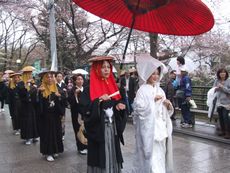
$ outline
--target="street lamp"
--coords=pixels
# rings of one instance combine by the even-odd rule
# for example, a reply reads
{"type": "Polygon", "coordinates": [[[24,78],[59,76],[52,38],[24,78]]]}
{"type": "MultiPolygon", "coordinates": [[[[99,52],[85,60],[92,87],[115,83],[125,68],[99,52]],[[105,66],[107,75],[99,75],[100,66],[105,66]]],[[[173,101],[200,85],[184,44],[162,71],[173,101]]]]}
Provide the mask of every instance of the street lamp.
{"type": "Polygon", "coordinates": [[[19,70],[20,65],[21,63],[21,59],[17,59],[16,62],[18,70],[19,70]]]}

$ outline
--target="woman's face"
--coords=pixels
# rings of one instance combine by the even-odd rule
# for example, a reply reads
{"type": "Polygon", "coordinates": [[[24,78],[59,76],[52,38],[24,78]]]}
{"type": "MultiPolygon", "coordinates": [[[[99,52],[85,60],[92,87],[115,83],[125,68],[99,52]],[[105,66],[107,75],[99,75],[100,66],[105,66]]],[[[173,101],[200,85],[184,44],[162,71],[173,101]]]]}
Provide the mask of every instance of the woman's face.
{"type": "Polygon", "coordinates": [[[82,76],[78,76],[76,79],[75,83],[78,87],[82,87],[84,82],[84,78],[83,80],[82,76]]]}
{"type": "Polygon", "coordinates": [[[46,76],[47,80],[47,84],[50,85],[53,83],[54,79],[53,74],[49,74],[46,76]]]}
{"type": "Polygon", "coordinates": [[[154,71],[151,75],[147,81],[148,84],[155,85],[156,82],[158,82],[160,77],[158,69],[154,71]]]}
{"type": "Polygon", "coordinates": [[[20,76],[16,75],[15,77],[14,75],[14,82],[17,83],[20,81],[20,76]]]}
{"type": "Polygon", "coordinates": [[[177,65],[180,66],[181,64],[177,59],[177,65]]]}
{"type": "Polygon", "coordinates": [[[110,65],[108,61],[104,61],[101,68],[101,76],[104,78],[108,78],[110,74],[111,68],[110,70],[110,65]]]}
{"type": "Polygon", "coordinates": [[[219,75],[220,75],[220,78],[225,80],[226,78],[226,72],[225,71],[221,71],[219,75]]]}

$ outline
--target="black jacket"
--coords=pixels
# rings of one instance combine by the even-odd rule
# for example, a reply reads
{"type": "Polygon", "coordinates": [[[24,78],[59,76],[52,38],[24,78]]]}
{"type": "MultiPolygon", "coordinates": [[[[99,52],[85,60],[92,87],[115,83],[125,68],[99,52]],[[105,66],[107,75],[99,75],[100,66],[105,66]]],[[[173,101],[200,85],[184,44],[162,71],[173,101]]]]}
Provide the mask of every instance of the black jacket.
{"type": "Polygon", "coordinates": [[[63,90],[67,90],[67,88],[66,84],[62,82],[60,87],[58,84],[56,84],[57,86],[58,91],[61,95],[60,105],[61,107],[61,115],[64,115],[65,113],[65,109],[67,105],[67,95],[66,91],[63,90]]]}
{"type": "MultiPolygon", "coordinates": [[[[131,77],[129,77],[129,82],[128,87],[129,85],[129,91],[127,92],[128,96],[129,99],[132,100],[135,98],[136,94],[137,86],[137,82],[135,78],[131,77]]],[[[120,81],[120,90],[122,98],[125,98],[126,92],[126,88],[125,90],[126,84],[126,78],[124,77],[122,77],[120,81]]]]}
{"type": "Polygon", "coordinates": [[[118,102],[119,101],[112,100],[105,102],[99,102],[99,99],[95,99],[94,101],[90,101],[89,92],[90,91],[85,89],[82,95],[82,99],[80,99],[81,108],[81,114],[82,114],[84,118],[84,122],[87,135],[88,143],[88,165],[94,167],[105,168],[106,159],[105,156],[105,140],[104,136],[105,122],[105,117],[104,119],[105,114],[103,110],[107,107],[113,107],[114,113],[113,119],[117,130],[117,134],[116,131],[114,135],[115,141],[116,154],[117,162],[121,164],[122,164],[123,160],[120,146],[120,142],[124,143],[123,136],[122,134],[125,128],[127,118],[126,111],[117,111],[115,110],[115,106],[118,102]]]}

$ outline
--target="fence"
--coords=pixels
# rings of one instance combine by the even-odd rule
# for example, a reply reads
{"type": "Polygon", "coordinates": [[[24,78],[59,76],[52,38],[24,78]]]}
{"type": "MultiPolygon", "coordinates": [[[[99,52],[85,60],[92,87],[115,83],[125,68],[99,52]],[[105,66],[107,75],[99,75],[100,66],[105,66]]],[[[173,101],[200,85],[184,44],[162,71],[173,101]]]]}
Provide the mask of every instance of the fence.
{"type": "Polygon", "coordinates": [[[207,98],[207,94],[208,90],[212,87],[208,86],[193,86],[192,89],[192,96],[196,103],[198,107],[197,109],[200,110],[206,110],[204,111],[208,110],[207,103],[206,105],[207,98]]]}

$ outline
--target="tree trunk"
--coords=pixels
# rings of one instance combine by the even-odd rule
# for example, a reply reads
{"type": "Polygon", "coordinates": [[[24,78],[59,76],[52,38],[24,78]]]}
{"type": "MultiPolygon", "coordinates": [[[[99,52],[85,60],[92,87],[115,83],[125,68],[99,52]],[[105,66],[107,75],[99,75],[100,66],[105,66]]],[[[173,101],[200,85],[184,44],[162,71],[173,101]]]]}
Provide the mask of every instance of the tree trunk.
{"type": "Polygon", "coordinates": [[[158,59],[157,55],[158,47],[158,34],[156,33],[149,33],[150,41],[150,55],[155,58],[158,59]]]}

